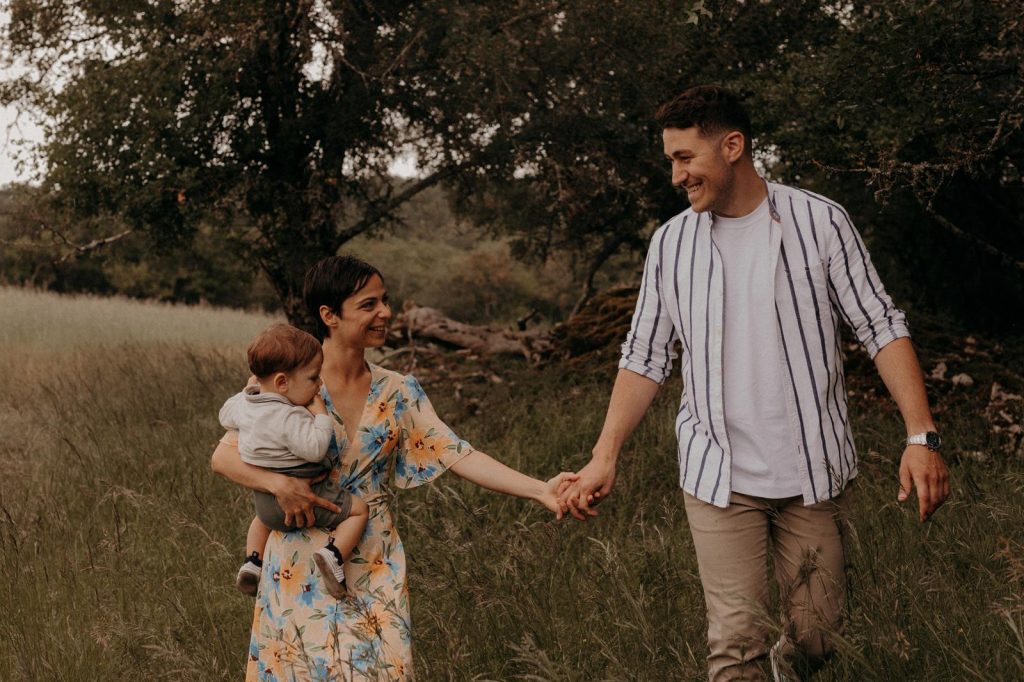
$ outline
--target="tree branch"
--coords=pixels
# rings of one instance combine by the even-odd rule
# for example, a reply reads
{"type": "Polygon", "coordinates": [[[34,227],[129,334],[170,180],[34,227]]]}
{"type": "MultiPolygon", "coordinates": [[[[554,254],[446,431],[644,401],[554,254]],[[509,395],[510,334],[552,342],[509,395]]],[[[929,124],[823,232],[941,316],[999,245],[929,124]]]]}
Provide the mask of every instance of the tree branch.
{"type": "Polygon", "coordinates": [[[984,240],[967,232],[937,212],[929,206],[924,206],[927,213],[941,226],[953,234],[976,245],[984,252],[1000,260],[1004,265],[1015,268],[1020,271],[1024,271],[1024,262],[1017,260],[1010,255],[984,240]]]}
{"type": "Polygon", "coordinates": [[[77,244],[73,242],[64,234],[52,227],[43,224],[43,229],[48,230],[60,239],[64,244],[72,249],[72,250],[54,262],[57,263],[64,263],[71,259],[96,250],[114,243],[126,237],[134,232],[136,228],[129,228],[117,234],[102,238],[96,239],[86,244],[77,244]]]}
{"type": "Polygon", "coordinates": [[[362,219],[337,233],[335,240],[335,248],[339,247],[344,243],[378,224],[404,203],[421,192],[435,185],[456,172],[456,168],[448,168],[436,172],[419,180],[395,195],[391,196],[386,200],[369,206],[362,219]]]}

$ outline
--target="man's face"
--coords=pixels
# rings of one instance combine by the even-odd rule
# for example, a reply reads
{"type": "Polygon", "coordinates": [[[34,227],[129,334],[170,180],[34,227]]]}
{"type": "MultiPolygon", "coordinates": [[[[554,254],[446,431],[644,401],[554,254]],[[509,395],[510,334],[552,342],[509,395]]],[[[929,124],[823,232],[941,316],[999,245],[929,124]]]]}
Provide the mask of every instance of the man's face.
{"type": "Polygon", "coordinates": [[[697,126],[684,129],[668,128],[663,130],[664,153],[672,165],[672,184],[685,190],[691,206],[695,212],[718,212],[729,206],[734,189],[735,173],[733,166],[726,157],[726,135],[704,135],[697,126]]]}

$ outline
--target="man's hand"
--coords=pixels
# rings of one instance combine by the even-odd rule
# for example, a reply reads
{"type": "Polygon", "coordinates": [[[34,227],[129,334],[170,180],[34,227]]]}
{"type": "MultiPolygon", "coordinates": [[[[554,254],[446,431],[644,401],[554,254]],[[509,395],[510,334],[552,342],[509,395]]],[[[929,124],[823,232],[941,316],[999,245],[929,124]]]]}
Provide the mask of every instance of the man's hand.
{"type": "Polygon", "coordinates": [[[303,479],[281,475],[272,492],[284,513],[284,524],[289,525],[294,525],[298,527],[311,527],[315,524],[314,507],[322,507],[337,513],[341,511],[338,506],[312,492],[311,485],[322,480],[325,476],[312,479],[303,479]]]}
{"type": "Polygon", "coordinates": [[[899,471],[900,488],[898,498],[901,503],[907,500],[912,488],[916,488],[919,504],[919,518],[922,523],[939,508],[951,493],[948,477],[948,470],[940,454],[921,445],[908,445],[903,453],[899,471]]]}
{"type": "Polygon", "coordinates": [[[610,494],[615,480],[615,462],[613,458],[599,456],[595,454],[589,463],[578,472],[579,479],[562,495],[562,500],[567,506],[570,513],[578,520],[584,521],[590,516],[597,516],[598,512],[590,507],[596,505],[610,494]]]}

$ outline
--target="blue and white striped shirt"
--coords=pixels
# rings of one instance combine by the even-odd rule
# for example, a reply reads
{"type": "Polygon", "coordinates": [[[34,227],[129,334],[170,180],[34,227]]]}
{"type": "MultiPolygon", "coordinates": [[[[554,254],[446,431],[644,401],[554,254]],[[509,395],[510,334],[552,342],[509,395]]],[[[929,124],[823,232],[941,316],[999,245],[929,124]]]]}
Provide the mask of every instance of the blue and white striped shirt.
{"type": "MultiPolygon", "coordinates": [[[[857,473],[857,460],[848,418],[839,329],[841,317],[853,330],[872,358],[889,342],[909,335],[904,315],[886,294],[861,238],[843,207],[815,193],[767,182],[772,220],[764,238],[771,255],[779,353],[790,425],[799,453],[801,485],[805,505],[836,497],[857,473]]],[[[620,366],[662,384],[670,372],[677,341],[681,341],[684,389],[675,425],[679,445],[680,487],[699,499],[722,508],[728,506],[731,489],[731,459],[724,414],[722,338],[724,289],[722,261],[712,235],[713,214],[686,210],[661,226],[652,238],[631,329],[623,345],[620,366]]]]}

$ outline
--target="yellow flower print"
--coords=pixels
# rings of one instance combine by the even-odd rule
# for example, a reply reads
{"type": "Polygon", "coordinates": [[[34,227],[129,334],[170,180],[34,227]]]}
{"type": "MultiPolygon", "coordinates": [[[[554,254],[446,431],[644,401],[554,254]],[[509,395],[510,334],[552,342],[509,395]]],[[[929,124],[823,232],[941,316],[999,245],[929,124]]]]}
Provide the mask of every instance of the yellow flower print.
{"type": "Polygon", "coordinates": [[[382,397],[373,402],[370,408],[370,412],[372,419],[372,423],[379,424],[390,418],[394,412],[394,404],[386,399],[382,397]]]}
{"type": "Polygon", "coordinates": [[[375,599],[366,604],[362,604],[358,609],[358,615],[354,625],[358,632],[363,636],[369,638],[377,638],[381,637],[384,625],[388,622],[388,615],[386,610],[380,602],[375,599]]]}

